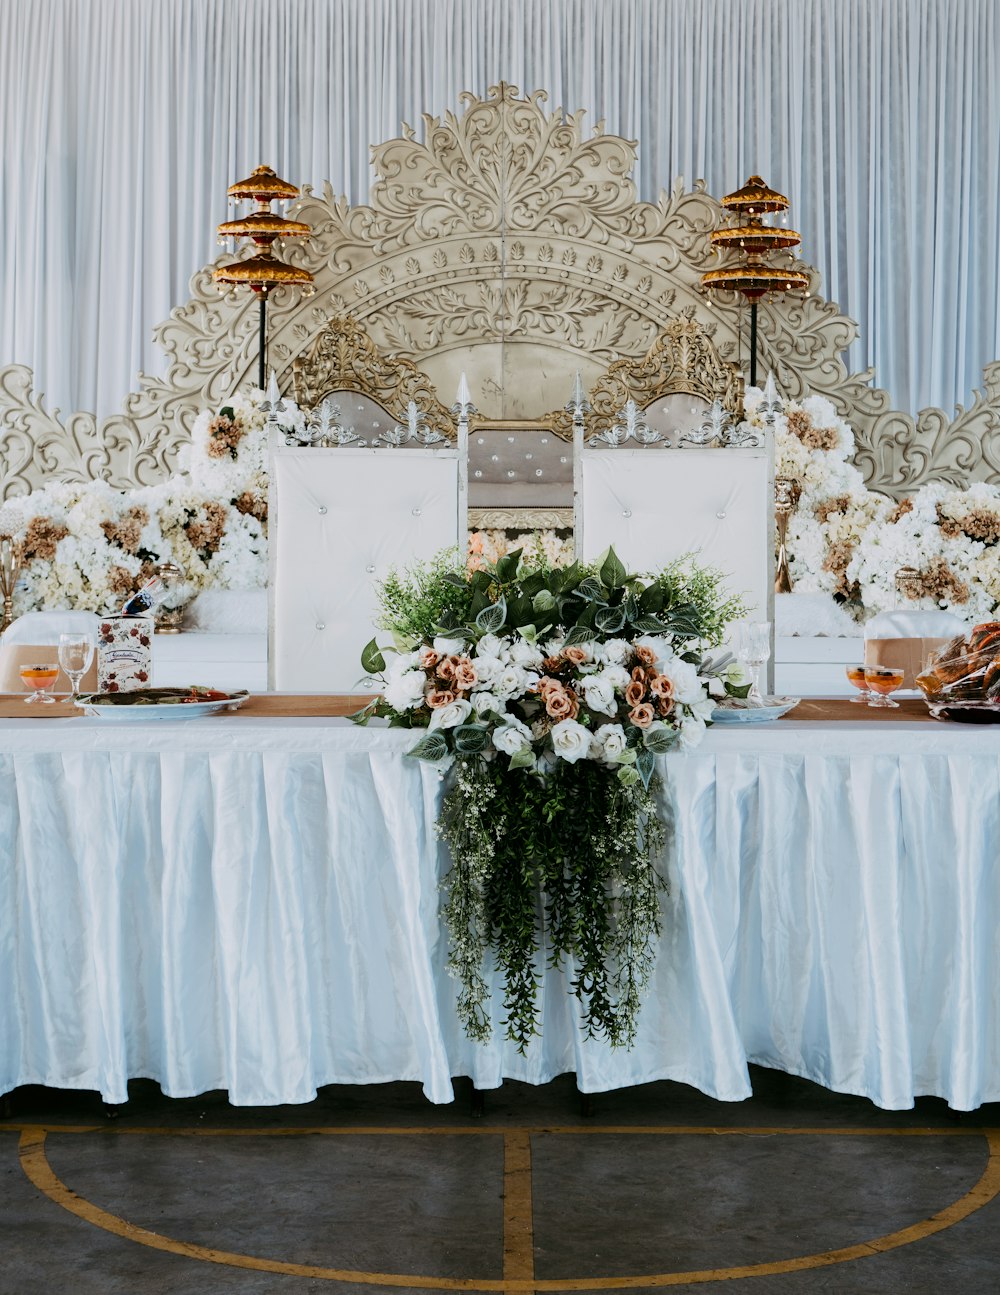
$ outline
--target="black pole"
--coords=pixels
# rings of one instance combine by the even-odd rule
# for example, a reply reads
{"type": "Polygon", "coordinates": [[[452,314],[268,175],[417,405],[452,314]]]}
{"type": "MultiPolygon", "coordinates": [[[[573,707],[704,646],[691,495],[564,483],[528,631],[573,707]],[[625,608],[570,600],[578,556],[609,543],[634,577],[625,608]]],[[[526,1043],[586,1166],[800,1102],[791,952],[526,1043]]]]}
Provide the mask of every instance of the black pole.
{"type": "Polygon", "coordinates": [[[757,300],[752,300],[751,306],[750,349],[750,387],[756,387],[757,383],[757,315],[758,305],[757,300]]]}
{"type": "Polygon", "coordinates": [[[266,389],[266,290],[262,289],[259,293],[259,348],[258,385],[262,391],[266,389]]]}

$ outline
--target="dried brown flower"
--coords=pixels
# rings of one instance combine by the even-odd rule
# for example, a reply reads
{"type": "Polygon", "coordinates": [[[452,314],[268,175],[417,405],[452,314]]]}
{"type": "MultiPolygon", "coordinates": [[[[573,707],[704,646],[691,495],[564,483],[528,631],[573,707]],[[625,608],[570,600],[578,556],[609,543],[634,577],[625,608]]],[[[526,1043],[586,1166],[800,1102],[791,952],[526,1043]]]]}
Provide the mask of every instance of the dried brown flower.
{"type": "Polygon", "coordinates": [[[239,443],[247,431],[241,420],[230,413],[222,412],[209,423],[206,451],[210,458],[223,458],[227,455],[236,460],[239,443]]]}
{"type": "Polygon", "coordinates": [[[819,428],[814,425],[809,415],[803,410],[793,410],[788,414],[786,419],[788,430],[793,434],[809,449],[831,450],[837,447],[839,438],[836,428],[819,428]]]}
{"type": "Polygon", "coordinates": [[[966,603],[970,596],[970,589],[954,572],[943,558],[936,558],[931,565],[920,573],[920,585],[923,595],[938,601],[946,600],[959,605],[966,603]]]}
{"type": "Polygon", "coordinates": [[[913,510],[913,501],[908,497],[899,501],[887,519],[887,525],[892,525],[899,521],[904,516],[913,510]]]}
{"type": "Polygon", "coordinates": [[[268,505],[266,497],[248,490],[242,493],[232,501],[235,508],[243,515],[249,515],[255,517],[262,525],[266,522],[268,514],[268,505]]]}
{"type": "Polygon", "coordinates": [[[204,506],[204,521],[194,518],[189,520],[184,527],[189,541],[194,549],[204,558],[210,557],[218,550],[224,533],[227,513],[226,505],[216,502],[210,502],[204,506]]]}
{"type": "Polygon", "coordinates": [[[854,601],[860,597],[860,588],[857,581],[849,581],[847,577],[847,568],[854,553],[855,545],[853,541],[841,540],[830,545],[822,569],[837,576],[837,583],[833,592],[834,597],[843,601],[854,601]]]}
{"type": "Polygon", "coordinates": [[[850,505],[850,498],[847,494],[820,501],[814,507],[814,514],[821,523],[826,523],[832,515],[846,512],[850,505]]]}
{"type": "Polygon", "coordinates": [[[24,560],[27,562],[33,559],[51,560],[55,558],[57,544],[70,533],[66,526],[47,517],[35,517],[28,524],[26,528],[23,547],[24,560]]]}
{"type": "Polygon", "coordinates": [[[108,583],[111,593],[120,598],[125,598],[133,592],[137,581],[135,576],[124,567],[116,565],[110,568],[108,575],[108,583]]]}
{"type": "Polygon", "coordinates": [[[129,554],[136,554],[140,544],[141,531],[149,523],[149,512],[141,505],[133,505],[116,521],[106,520],[99,525],[109,543],[116,544],[129,554]]]}

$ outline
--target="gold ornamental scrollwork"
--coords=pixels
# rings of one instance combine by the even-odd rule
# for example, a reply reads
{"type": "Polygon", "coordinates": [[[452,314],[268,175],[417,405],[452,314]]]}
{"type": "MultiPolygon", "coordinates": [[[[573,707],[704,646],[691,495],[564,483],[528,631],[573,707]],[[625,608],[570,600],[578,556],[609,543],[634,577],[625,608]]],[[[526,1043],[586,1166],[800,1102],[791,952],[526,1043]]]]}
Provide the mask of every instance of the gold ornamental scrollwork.
{"type": "Polygon", "coordinates": [[[347,316],[330,320],[315,339],[309,351],[295,360],[293,366],[293,391],[296,402],[305,409],[315,408],[328,397],[343,392],[351,392],[366,396],[375,401],[400,423],[406,423],[409,401],[416,402],[423,424],[452,441],[457,437],[455,423],[426,376],[409,360],[383,354],[357,320],[347,316]]]}
{"type": "MultiPolygon", "coordinates": [[[[578,370],[587,390],[608,390],[625,375],[615,364],[641,366],[675,319],[689,317],[704,327],[722,364],[738,360],[740,318],[733,299],[705,300],[700,276],[717,263],[707,240],[723,211],[698,181],[689,190],[680,180],[654,202],[638,201],[633,178],[636,143],[586,126],[584,112],[550,111],[542,91],[524,95],[507,83],[491,87],[485,98],[464,94],[458,112],[431,117],[372,149],[375,176],[368,204],[351,205],[326,185],[318,194],[307,189],[288,214],[312,226],[311,238],[284,251],[288,262],[313,273],[317,295],[306,302],[280,288],[269,296],[269,356],[283,390],[288,391],[332,318],[351,317],[380,353],[421,370],[431,391],[451,396],[463,371],[485,418],[538,420],[541,411],[563,409],[578,370]]],[[[256,375],[256,319],[252,304],[232,293],[219,297],[209,265],[193,277],[190,297],[155,332],[168,361],[165,378],[144,377],[119,416],[99,422],[87,413],[61,419],[46,411],[29,372],[16,365],[0,371],[0,495],[30,490],[57,475],[82,481],[100,475],[117,485],[147,484],[169,474],[200,410],[217,407],[256,375]]],[[[936,409],[915,416],[893,410],[889,394],[871,385],[872,373],[848,374],[841,353],[856,337],[857,325],[821,296],[816,271],[797,263],[813,280],[808,298],[760,306],[759,349],[762,371],[773,370],[782,395],[827,394],[856,431],[858,462],[870,486],[898,496],[934,479],[1000,481],[1000,363],[987,367],[984,389],[954,417],[936,409]]],[[[436,408],[427,396],[414,396],[423,411],[436,408]]],[[[552,430],[566,434],[557,414],[552,430]]]]}

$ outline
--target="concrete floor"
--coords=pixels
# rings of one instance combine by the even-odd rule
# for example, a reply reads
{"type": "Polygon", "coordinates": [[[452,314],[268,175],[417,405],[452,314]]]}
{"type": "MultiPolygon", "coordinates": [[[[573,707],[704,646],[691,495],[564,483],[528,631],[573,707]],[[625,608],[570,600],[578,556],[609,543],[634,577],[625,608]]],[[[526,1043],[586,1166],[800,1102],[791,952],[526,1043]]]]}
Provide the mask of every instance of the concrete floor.
{"type": "Polygon", "coordinates": [[[132,1084],[130,1105],[108,1122],[95,1095],[19,1089],[0,1125],[0,1295],[289,1295],[430,1290],[691,1292],[720,1286],[754,1295],[801,1295],[814,1292],[994,1295],[1000,1290],[1000,1107],[959,1116],[934,1099],[922,1099],[914,1112],[890,1113],[780,1074],[754,1070],[754,1099],[741,1104],[719,1104],[680,1085],[662,1083],[600,1095],[585,1118],[570,1076],[538,1089],[512,1083],[487,1097],[483,1118],[472,1118],[467,1087],[453,1107],[430,1107],[415,1084],[325,1089],[309,1107],[230,1108],[222,1094],[171,1102],[149,1081],[132,1084]]]}

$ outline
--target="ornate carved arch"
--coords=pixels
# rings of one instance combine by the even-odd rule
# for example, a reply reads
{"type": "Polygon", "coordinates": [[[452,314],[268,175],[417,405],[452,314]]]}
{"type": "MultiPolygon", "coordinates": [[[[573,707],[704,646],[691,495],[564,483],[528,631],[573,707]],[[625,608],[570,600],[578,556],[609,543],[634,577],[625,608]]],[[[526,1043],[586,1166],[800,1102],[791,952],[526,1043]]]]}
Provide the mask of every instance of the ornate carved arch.
{"type": "MultiPolygon", "coordinates": [[[[699,181],[688,191],[680,181],[654,203],[638,202],[632,177],[635,143],[583,127],[583,113],[548,112],[542,91],[521,97],[515,87],[501,83],[481,99],[466,93],[460,113],[423,117],[423,139],[412,129],[372,150],[376,177],[369,204],[351,207],[327,186],[320,195],[308,191],[290,214],[311,224],[313,236],[283,254],[314,272],[317,294],[303,303],[285,288],[270,297],[270,359],[287,391],[296,359],[307,353],[332,317],[354,316],[384,354],[398,356],[425,372],[446,403],[464,370],[480,413],[492,419],[532,419],[565,403],[578,369],[588,389],[616,359],[643,357],[673,317],[690,308],[710,328],[722,359],[736,360],[740,317],[735,299],[708,302],[700,292],[700,274],[715,261],[706,238],[722,211],[699,181]]],[[[0,372],[5,492],[28,489],[54,474],[82,477],[99,470],[118,485],[152,481],[167,472],[200,407],[221,404],[234,389],[252,379],[256,363],[255,309],[248,297],[218,295],[207,266],[192,279],[192,296],[156,332],[170,364],[164,380],[143,377],[139,391],[126,398],[124,415],[101,424],[77,414],[64,425],[32,396],[30,372],[16,366],[0,372]]],[[[760,358],[786,395],[812,391],[830,395],[856,429],[859,462],[871,485],[898,495],[930,479],[1000,481],[1000,363],[987,368],[985,390],[953,421],[941,410],[924,410],[917,418],[892,410],[888,394],[870,386],[872,374],[848,374],[840,355],[856,334],[856,324],[818,294],[818,274],[811,270],[811,296],[760,309],[760,358]]]]}

